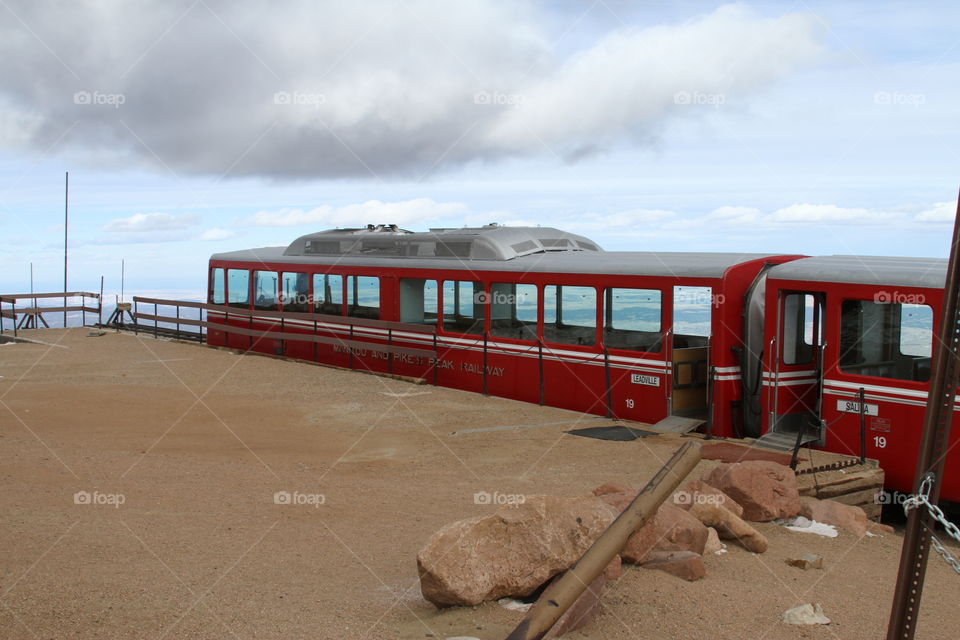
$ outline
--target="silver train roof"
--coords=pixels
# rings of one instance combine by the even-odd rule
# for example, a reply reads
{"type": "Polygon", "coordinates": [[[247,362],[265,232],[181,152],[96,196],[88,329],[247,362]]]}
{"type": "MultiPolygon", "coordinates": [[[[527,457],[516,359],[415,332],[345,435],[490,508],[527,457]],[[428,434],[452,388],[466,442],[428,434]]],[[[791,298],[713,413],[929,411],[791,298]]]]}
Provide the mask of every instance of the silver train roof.
{"type": "Polygon", "coordinates": [[[286,247],[268,247],[216,254],[211,259],[232,261],[377,267],[402,261],[404,267],[431,269],[439,268],[478,271],[524,271],[554,273],[603,273],[608,274],[719,278],[732,266],[771,255],[765,254],[655,252],[605,252],[594,242],[582,236],[547,227],[506,227],[492,225],[476,228],[439,229],[416,233],[400,229],[393,225],[369,225],[365,228],[330,230],[301,236],[286,247]]]}
{"type": "Polygon", "coordinates": [[[804,258],[778,265],[768,271],[769,278],[821,282],[831,282],[889,286],[907,286],[943,289],[945,285],[947,265],[947,259],[843,255],[804,258]]]}

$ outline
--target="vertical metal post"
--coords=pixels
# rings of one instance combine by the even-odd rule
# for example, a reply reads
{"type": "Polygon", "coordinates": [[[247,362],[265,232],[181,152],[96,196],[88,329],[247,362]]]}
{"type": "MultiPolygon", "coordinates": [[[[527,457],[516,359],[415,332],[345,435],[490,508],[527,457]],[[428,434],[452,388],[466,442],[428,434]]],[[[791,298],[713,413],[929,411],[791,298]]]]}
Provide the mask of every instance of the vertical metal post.
{"type": "Polygon", "coordinates": [[[100,291],[100,295],[98,299],[98,326],[102,325],[102,314],[103,296],[104,282],[104,278],[105,277],[101,276],[100,291]]]}
{"type": "MultiPolygon", "coordinates": [[[[68,291],[68,219],[69,197],[69,172],[65,172],[65,190],[64,229],[64,290],[63,306],[67,307],[67,299],[66,294],[68,291]]],[[[64,309],[63,316],[63,327],[67,328],[67,313],[64,309]]]]}
{"type": "Polygon", "coordinates": [[[865,450],[866,448],[866,432],[865,419],[866,411],[865,390],[862,386],[858,391],[859,407],[859,425],[860,447],[860,465],[864,464],[866,460],[865,450]]]}
{"type": "Polygon", "coordinates": [[[156,340],[158,337],[158,323],[159,325],[158,318],[158,307],[157,303],[154,303],[154,319],[155,327],[154,336],[156,340]]]}
{"type": "MultiPolygon", "coordinates": [[[[952,241],[937,339],[934,343],[931,378],[913,490],[918,492],[925,478],[933,478],[928,500],[934,504],[938,502],[946,455],[957,385],[960,380],[960,308],[958,304],[958,288],[960,284],[960,206],[958,206],[952,241]]],[[[915,635],[932,531],[936,523],[928,509],[912,509],[909,514],[887,635],[887,640],[911,640],[915,635]]]]}
{"type": "Polygon", "coordinates": [[[488,353],[488,335],[485,330],[483,333],[483,352],[482,365],[483,369],[482,374],[482,394],[487,396],[488,390],[487,363],[488,353]]]}

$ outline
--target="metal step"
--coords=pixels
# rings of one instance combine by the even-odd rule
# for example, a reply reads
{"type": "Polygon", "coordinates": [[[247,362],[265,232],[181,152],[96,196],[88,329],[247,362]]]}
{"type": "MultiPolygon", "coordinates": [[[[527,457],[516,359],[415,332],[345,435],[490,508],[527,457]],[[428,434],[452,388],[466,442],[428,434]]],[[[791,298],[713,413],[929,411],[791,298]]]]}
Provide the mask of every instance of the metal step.
{"type": "MultiPolygon", "coordinates": [[[[793,432],[768,432],[755,441],[753,445],[777,451],[792,451],[796,445],[797,437],[797,433],[793,432]]],[[[801,440],[801,446],[818,439],[817,435],[806,433],[801,440]]]]}
{"type": "Polygon", "coordinates": [[[652,425],[651,428],[656,430],[681,434],[690,433],[704,424],[707,420],[684,417],[682,416],[672,415],[652,425]]]}

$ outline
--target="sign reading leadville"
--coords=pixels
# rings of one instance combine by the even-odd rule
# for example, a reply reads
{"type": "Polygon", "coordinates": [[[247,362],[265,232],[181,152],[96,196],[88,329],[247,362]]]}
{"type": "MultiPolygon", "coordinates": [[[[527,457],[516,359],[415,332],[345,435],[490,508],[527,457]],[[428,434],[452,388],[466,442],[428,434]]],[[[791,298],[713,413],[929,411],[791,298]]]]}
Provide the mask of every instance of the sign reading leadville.
{"type": "Polygon", "coordinates": [[[636,373],[631,373],[631,383],[649,386],[660,387],[660,377],[655,375],[651,375],[636,373]]]}

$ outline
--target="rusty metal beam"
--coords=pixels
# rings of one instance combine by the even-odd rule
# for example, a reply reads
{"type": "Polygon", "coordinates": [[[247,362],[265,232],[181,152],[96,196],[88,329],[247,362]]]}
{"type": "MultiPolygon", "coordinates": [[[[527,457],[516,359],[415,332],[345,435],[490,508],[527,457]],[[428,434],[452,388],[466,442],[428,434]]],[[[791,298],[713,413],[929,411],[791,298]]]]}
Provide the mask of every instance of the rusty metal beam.
{"type": "Polygon", "coordinates": [[[670,459],[649,482],[633,501],[584,554],[576,564],[545,590],[524,619],[509,636],[506,640],[541,640],[557,621],[587,588],[603,571],[615,555],[620,552],[630,536],[646,522],[689,474],[701,460],[702,448],[699,443],[690,441],[680,447],[670,459]]]}
{"type": "MultiPolygon", "coordinates": [[[[932,487],[929,497],[930,503],[937,504],[946,457],[948,441],[957,386],[960,381],[960,308],[958,304],[958,288],[960,284],[960,206],[958,206],[946,278],[939,328],[934,346],[931,377],[921,442],[914,483],[914,492],[919,492],[923,480],[932,476],[932,487]]],[[[935,523],[928,509],[912,509],[909,515],[902,551],[887,636],[887,640],[910,640],[915,636],[921,598],[930,546],[930,539],[935,523]]]]}

